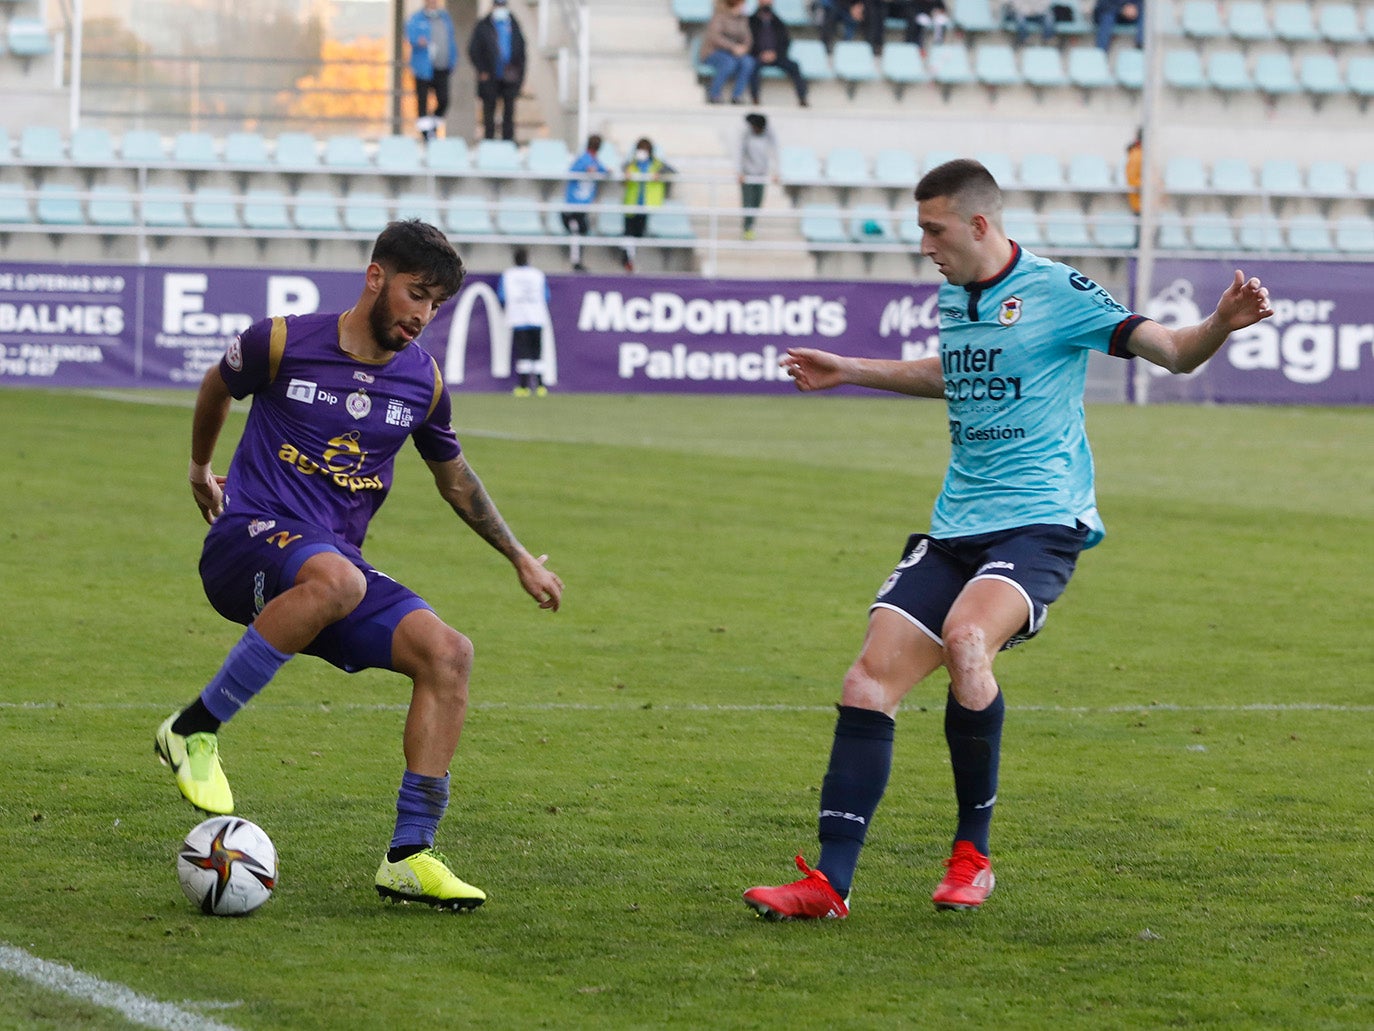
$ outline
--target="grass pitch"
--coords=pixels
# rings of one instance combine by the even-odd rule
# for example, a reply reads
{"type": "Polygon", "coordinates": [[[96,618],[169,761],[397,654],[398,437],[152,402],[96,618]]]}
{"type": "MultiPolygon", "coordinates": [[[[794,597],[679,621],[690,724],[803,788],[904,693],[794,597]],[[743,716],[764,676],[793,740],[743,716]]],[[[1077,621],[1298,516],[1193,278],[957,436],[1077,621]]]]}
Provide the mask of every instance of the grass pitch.
{"type": "MultiPolygon", "coordinates": [[[[860,867],[850,921],[809,925],[763,923],[738,901],[744,887],[792,878],[791,854],[815,855],[815,811],[841,675],[859,646],[868,602],[912,529],[924,529],[948,450],[940,404],[876,397],[457,397],[456,419],[467,453],[518,534],[568,581],[564,612],[539,613],[506,565],[439,502],[421,461],[407,453],[367,549],[375,564],[418,590],[477,646],[472,709],[453,773],[454,797],[439,840],[460,875],[486,888],[491,901],[464,917],[380,903],[370,881],[391,829],[406,693],[403,679],[373,671],[349,677],[314,659],[297,657],[221,737],[240,812],[270,832],[281,854],[280,888],[266,908],[244,920],[204,918],[190,908],[175,883],[174,848],[196,819],[151,753],[154,726],[201,687],[240,632],[209,610],[194,572],[203,529],[184,483],[190,397],[0,392],[6,510],[0,603],[0,944],[179,1008],[194,1021],[236,1028],[639,1027],[1367,1028],[1374,1024],[1371,651],[1374,460],[1367,410],[1094,407],[1089,414],[1108,541],[1087,554],[1039,640],[999,660],[1009,711],[993,849],[999,889],[981,913],[936,913],[928,902],[953,825],[952,789],[941,729],[943,682],[919,687],[899,718],[894,775],[860,867]]],[[[44,987],[22,967],[0,967],[0,1028],[129,1027],[100,992],[74,999],[44,987]]],[[[242,418],[235,414],[216,460],[223,470],[242,418]]]]}

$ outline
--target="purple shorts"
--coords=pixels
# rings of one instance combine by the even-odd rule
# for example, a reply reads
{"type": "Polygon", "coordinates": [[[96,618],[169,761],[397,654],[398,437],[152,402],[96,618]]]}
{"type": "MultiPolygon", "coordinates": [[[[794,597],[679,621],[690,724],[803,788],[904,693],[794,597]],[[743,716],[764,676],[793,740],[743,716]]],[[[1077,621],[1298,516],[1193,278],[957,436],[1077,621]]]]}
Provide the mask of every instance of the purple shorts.
{"type": "Polygon", "coordinates": [[[1022,629],[1002,646],[1006,650],[1035,636],[1043,626],[1049,605],[1061,595],[1071,576],[1088,534],[1086,527],[1037,524],[1008,530],[965,537],[938,539],[925,534],[912,534],[894,571],[879,590],[872,607],[891,609],[906,617],[937,644],[943,644],[941,636],[944,621],[960,592],[973,579],[997,578],[1017,589],[1027,603],[1027,620],[1022,629]]]}
{"type": "Polygon", "coordinates": [[[343,556],[365,574],[367,586],[364,598],[349,615],[325,628],[302,652],[319,657],[350,673],[367,668],[393,669],[391,662],[392,637],[401,619],[413,610],[430,608],[417,594],[368,564],[356,547],[335,534],[310,524],[290,519],[224,515],[215,522],[206,537],[200,562],[200,572],[206,595],[215,610],[229,620],[248,626],[268,602],[293,585],[303,563],[313,555],[330,550],[343,556]]]}

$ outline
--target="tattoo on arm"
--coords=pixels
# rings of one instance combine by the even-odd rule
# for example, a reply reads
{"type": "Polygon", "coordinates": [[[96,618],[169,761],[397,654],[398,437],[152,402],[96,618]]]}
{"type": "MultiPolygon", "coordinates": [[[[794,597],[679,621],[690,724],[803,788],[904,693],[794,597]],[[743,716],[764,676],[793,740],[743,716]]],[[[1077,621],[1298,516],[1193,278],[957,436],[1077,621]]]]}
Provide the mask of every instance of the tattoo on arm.
{"type": "Polygon", "coordinates": [[[441,489],[446,499],[464,522],[497,550],[508,557],[513,557],[520,547],[479,478],[467,463],[459,459],[446,477],[441,489]]]}

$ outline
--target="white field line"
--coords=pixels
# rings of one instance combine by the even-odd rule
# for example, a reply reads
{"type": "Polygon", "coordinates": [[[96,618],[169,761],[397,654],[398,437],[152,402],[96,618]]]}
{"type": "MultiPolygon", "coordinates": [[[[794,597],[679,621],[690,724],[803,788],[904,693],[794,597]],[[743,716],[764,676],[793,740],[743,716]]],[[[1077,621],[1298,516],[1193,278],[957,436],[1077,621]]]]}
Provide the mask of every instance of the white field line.
{"type": "MultiPolygon", "coordinates": [[[[651,710],[656,712],[723,713],[757,712],[804,713],[833,711],[834,705],[661,703],[650,701],[612,704],[563,702],[506,703],[502,702],[469,702],[469,710],[528,712],[567,711],[585,712],[628,712],[651,710]]],[[[1374,705],[1313,703],[1276,703],[1258,702],[1245,704],[1187,705],[1167,703],[1150,703],[1103,706],[1007,705],[1009,711],[1031,713],[1108,714],[1161,712],[1192,713],[1303,712],[1374,713],[1374,705]]],[[[166,706],[153,703],[63,702],[43,700],[39,701],[0,701],[0,709],[23,710],[77,709],[102,711],[141,710],[164,712],[166,706]]],[[[257,699],[253,708],[310,711],[408,711],[407,703],[277,703],[257,699]]]]}
{"type": "Polygon", "coordinates": [[[38,986],[107,1009],[116,1011],[133,1024],[168,1031],[235,1031],[232,1027],[175,1005],[142,996],[123,985],[103,980],[63,964],[44,960],[22,949],[0,942],[0,969],[38,986]]]}

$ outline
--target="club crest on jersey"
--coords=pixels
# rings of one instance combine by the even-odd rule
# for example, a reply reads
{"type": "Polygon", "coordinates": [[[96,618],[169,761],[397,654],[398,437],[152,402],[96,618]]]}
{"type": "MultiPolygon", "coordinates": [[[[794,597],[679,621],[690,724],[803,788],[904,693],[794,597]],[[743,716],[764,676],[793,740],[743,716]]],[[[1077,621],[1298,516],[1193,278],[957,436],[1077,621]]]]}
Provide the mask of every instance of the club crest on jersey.
{"type": "Polygon", "coordinates": [[[370,413],[372,405],[370,398],[361,388],[348,396],[345,403],[346,411],[356,420],[360,420],[366,417],[370,413]]]}
{"type": "Polygon", "coordinates": [[[1011,326],[1018,322],[1022,313],[1022,300],[1016,296],[1011,296],[1001,301],[997,317],[997,321],[1004,326],[1011,326]]]}
{"type": "Polygon", "coordinates": [[[353,378],[358,381],[370,384],[375,382],[375,376],[360,370],[355,370],[353,373],[353,378]]]}
{"type": "Polygon", "coordinates": [[[243,355],[242,350],[241,337],[237,336],[228,346],[225,357],[227,363],[232,370],[236,371],[242,371],[243,365],[243,355]]]}

